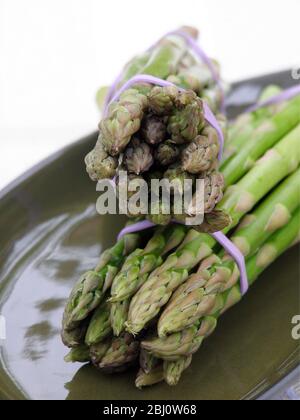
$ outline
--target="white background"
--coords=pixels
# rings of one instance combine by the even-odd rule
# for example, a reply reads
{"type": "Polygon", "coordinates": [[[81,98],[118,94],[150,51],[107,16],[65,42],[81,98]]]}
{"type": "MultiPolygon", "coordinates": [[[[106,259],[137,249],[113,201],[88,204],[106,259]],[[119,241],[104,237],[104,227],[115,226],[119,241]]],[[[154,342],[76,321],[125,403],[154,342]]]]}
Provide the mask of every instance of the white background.
{"type": "Polygon", "coordinates": [[[201,44],[209,55],[217,57],[222,64],[224,78],[230,81],[267,72],[285,69],[299,64],[299,32],[300,0],[147,0],[5,0],[0,0],[0,188],[32,165],[64,145],[96,129],[99,117],[94,98],[97,88],[103,84],[109,84],[125,62],[134,54],[145,49],[166,32],[183,24],[196,25],[201,31],[201,44]]]}

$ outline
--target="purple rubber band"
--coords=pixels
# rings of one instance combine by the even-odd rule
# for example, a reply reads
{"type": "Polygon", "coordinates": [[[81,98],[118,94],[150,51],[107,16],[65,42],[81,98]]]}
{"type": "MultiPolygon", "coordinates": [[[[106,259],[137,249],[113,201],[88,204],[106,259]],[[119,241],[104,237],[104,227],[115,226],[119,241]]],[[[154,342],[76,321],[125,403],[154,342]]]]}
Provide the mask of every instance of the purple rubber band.
{"type": "Polygon", "coordinates": [[[117,88],[121,81],[123,77],[123,70],[118,76],[110,87],[105,99],[104,104],[104,109],[105,111],[108,107],[117,88]]]}
{"type": "MultiPolygon", "coordinates": [[[[221,244],[226,251],[235,261],[239,269],[240,273],[240,282],[241,294],[244,296],[247,292],[249,288],[248,278],[246,268],[245,260],[244,256],[241,252],[231,240],[225,235],[221,232],[217,232],[210,235],[217,241],[217,242],[221,244]]],[[[142,221],[126,227],[122,229],[118,236],[118,240],[122,239],[125,235],[139,232],[148,229],[158,226],[147,220],[142,221]]]]}
{"type": "Polygon", "coordinates": [[[180,91],[184,91],[184,89],[178,87],[172,83],[168,81],[149,75],[140,74],[135,76],[134,76],[129,80],[115,93],[114,94],[110,102],[114,102],[118,100],[122,93],[129,89],[133,86],[139,84],[149,84],[158,85],[162,87],[166,87],[171,86],[178,88],[180,91]]]}
{"type": "MultiPolygon", "coordinates": [[[[147,75],[137,75],[132,78],[123,85],[114,95],[111,102],[117,101],[123,92],[127,90],[133,86],[137,84],[142,84],[144,83],[156,85],[163,87],[171,86],[175,87],[181,91],[186,91],[182,88],[179,88],[171,82],[153,76],[147,75]]],[[[224,136],[221,128],[216,118],[206,102],[203,100],[204,106],[204,116],[207,122],[216,130],[219,140],[220,148],[218,157],[220,161],[223,155],[224,145],[224,136]]],[[[104,112],[104,117],[108,116],[107,115],[108,109],[109,103],[104,112]]]]}
{"type": "Polygon", "coordinates": [[[125,235],[135,233],[152,228],[156,226],[155,224],[147,220],[144,220],[128,226],[127,226],[121,230],[121,231],[118,236],[118,241],[122,239],[125,235]]]}
{"type": "Polygon", "coordinates": [[[231,257],[233,257],[236,262],[240,272],[240,282],[242,296],[246,294],[249,288],[248,278],[246,268],[245,260],[244,256],[241,252],[231,240],[225,235],[221,232],[217,232],[212,234],[215,240],[220,243],[231,257]]]}
{"type": "Polygon", "coordinates": [[[267,100],[254,105],[248,108],[245,112],[245,113],[249,113],[254,112],[259,109],[268,106],[277,104],[286,100],[288,100],[298,95],[300,95],[300,85],[297,85],[285,90],[279,94],[274,96],[267,100]]]}
{"type": "Polygon", "coordinates": [[[203,101],[204,105],[204,115],[206,120],[216,131],[219,139],[219,143],[220,147],[218,159],[221,160],[223,155],[224,147],[224,137],[223,132],[218,121],[208,105],[205,101],[203,101]]]}

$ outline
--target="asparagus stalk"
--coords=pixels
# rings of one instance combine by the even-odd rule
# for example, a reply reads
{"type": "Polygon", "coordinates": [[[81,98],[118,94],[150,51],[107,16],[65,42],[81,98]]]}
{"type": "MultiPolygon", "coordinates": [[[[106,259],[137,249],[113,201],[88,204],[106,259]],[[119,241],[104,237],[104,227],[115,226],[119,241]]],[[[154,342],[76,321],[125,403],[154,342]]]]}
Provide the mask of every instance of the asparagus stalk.
{"type": "Polygon", "coordinates": [[[192,360],[192,356],[190,355],[186,357],[184,356],[175,361],[164,361],[163,367],[164,371],[164,378],[168,385],[173,386],[177,385],[183,372],[191,365],[192,360]]]}
{"type": "MultiPolygon", "coordinates": [[[[178,92],[176,100],[176,105],[169,120],[167,129],[169,134],[171,135],[172,141],[176,144],[183,144],[191,141],[195,139],[205,124],[203,112],[203,104],[202,102],[193,91],[188,91],[184,92],[178,92]]],[[[160,89],[163,91],[164,87],[160,89]]]]}
{"type": "Polygon", "coordinates": [[[124,155],[124,159],[123,163],[130,174],[131,173],[138,175],[148,171],[154,163],[154,159],[149,145],[147,143],[141,142],[138,138],[134,138],[126,150],[124,155]]]}
{"type": "Polygon", "coordinates": [[[105,354],[102,358],[100,362],[96,363],[96,367],[105,373],[110,373],[121,372],[125,370],[133,364],[137,360],[139,353],[139,342],[134,339],[131,335],[125,333],[124,335],[118,338],[113,339],[109,348],[105,354]]]}
{"type": "MultiPolygon", "coordinates": [[[[211,258],[201,264],[198,273],[195,274],[174,293],[169,303],[159,319],[158,326],[158,333],[160,337],[164,337],[169,334],[179,331],[193,324],[202,316],[208,315],[218,303],[219,294],[229,289],[238,281],[239,275],[239,270],[234,261],[228,255],[222,256],[222,252],[220,257],[211,258]]],[[[292,214],[300,204],[300,171],[299,169],[279,185],[271,195],[267,197],[264,201],[248,219],[252,222],[239,229],[231,238],[231,239],[245,256],[250,256],[277,230],[283,227],[290,219],[292,214]]]]}
{"type": "Polygon", "coordinates": [[[127,321],[128,317],[129,307],[130,303],[130,299],[128,299],[118,302],[111,303],[110,318],[110,320],[114,335],[118,338],[123,331],[124,331],[125,327],[125,322],[127,321]]]}
{"type": "Polygon", "coordinates": [[[72,349],[69,353],[64,359],[67,363],[74,363],[76,362],[81,363],[85,363],[90,362],[91,359],[90,354],[90,348],[84,344],[72,349]]]}
{"type": "Polygon", "coordinates": [[[187,146],[182,153],[182,166],[184,170],[192,174],[198,174],[205,171],[209,171],[216,168],[216,164],[219,152],[220,147],[218,135],[212,127],[208,126],[202,131],[201,135],[197,136],[190,145],[187,146]]]}
{"type": "Polygon", "coordinates": [[[221,167],[227,186],[234,184],[237,181],[252,168],[256,160],[260,157],[299,124],[300,120],[300,96],[298,96],[291,100],[287,106],[287,107],[267,120],[263,120],[262,122],[254,131],[243,143],[242,147],[238,149],[238,153],[229,160],[224,162],[221,167]]]}
{"type": "Polygon", "coordinates": [[[169,166],[175,163],[177,160],[180,154],[180,150],[178,146],[173,143],[173,141],[169,140],[159,145],[155,152],[155,161],[159,164],[163,166],[169,166]]]}
{"type": "MultiPolygon", "coordinates": [[[[163,338],[156,338],[148,341],[142,342],[141,346],[156,357],[171,361],[175,361],[181,358],[195,353],[201,345],[204,339],[210,335],[216,327],[218,318],[227,310],[240,301],[241,295],[239,285],[234,285],[232,288],[220,295],[220,301],[217,310],[213,315],[199,319],[193,326],[163,338]]],[[[264,245],[255,255],[248,260],[247,265],[248,279],[251,286],[261,273],[277,258],[299,239],[300,208],[298,208],[289,222],[279,230],[274,233],[264,245]]]]}
{"type": "Polygon", "coordinates": [[[68,330],[64,328],[62,328],[61,335],[62,341],[65,346],[69,348],[74,348],[78,347],[84,343],[84,339],[88,326],[88,320],[83,321],[79,326],[72,330],[68,330]]]}
{"type": "Polygon", "coordinates": [[[94,366],[98,367],[99,364],[111,346],[112,342],[112,337],[109,337],[103,341],[100,342],[89,347],[90,351],[90,357],[92,362],[94,366]]]}
{"type": "Polygon", "coordinates": [[[101,142],[105,150],[112,156],[118,156],[126,147],[129,143],[133,135],[138,132],[141,127],[141,122],[148,105],[147,96],[136,89],[130,89],[122,93],[118,102],[113,102],[109,107],[108,117],[101,120],[99,127],[101,134],[101,142]]]}
{"type": "Polygon", "coordinates": [[[157,367],[160,362],[159,359],[155,358],[152,354],[148,353],[145,349],[141,349],[140,353],[140,357],[139,360],[141,369],[147,374],[148,374],[156,367],[157,367]]]}
{"type": "Polygon", "coordinates": [[[126,256],[130,254],[137,246],[142,236],[138,234],[130,234],[121,239],[117,244],[110,249],[104,252],[99,261],[95,269],[84,274],[75,286],[72,291],[65,308],[63,320],[63,330],[65,333],[78,327],[100,303],[104,296],[105,291],[110,287],[113,280],[123,263],[126,256]]]}
{"type": "Polygon", "coordinates": [[[86,345],[90,346],[98,343],[102,341],[110,335],[112,331],[110,320],[110,306],[107,302],[103,302],[96,310],[93,315],[90,322],[86,335],[85,340],[86,345]]]}
{"type": "Polygon", "coordinates": [[[97,181],[100,179],[112,178],[115,176],[118,165],[118,160],[115,156],[110,156],[104,148],[102,141],[102,134],[100,133],[97,143],[95,147],[85,158],[86,169],[92,181],[97,181]]]}
{"type": "Polygon", "coordinates": [[[149,145],[153,146],[157,145],[161,143],[165,140],[167,135],[167,131],[166,126],[162,118],[160,118],[154,115],[150,115],[145,117],[142,127],[141,132],[143,138],[149,145]]]}
{"type": "Polygon", "coordinates": [[[137,388],[142,389],[143,387],[150,386],[154,385],[164,380],[164,371],[163,366],[161,363],[160,365],[151,370],[150,372],[146,373],[141,368],[139,371],[136,379],[135,384],[137,388]]]}

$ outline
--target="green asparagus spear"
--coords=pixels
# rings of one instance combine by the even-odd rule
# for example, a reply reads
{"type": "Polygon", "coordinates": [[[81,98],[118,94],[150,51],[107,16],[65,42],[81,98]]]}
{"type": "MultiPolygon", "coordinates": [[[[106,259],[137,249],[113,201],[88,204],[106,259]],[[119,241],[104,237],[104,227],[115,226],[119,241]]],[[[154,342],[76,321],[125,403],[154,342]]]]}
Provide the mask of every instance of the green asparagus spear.
{"type": "Polygon", "coordinates": [[[164,375],[163,364],[160,364],[160,365],[156,367],[148,373],[146,373],[141,369],[140,369],[136,378],[135,384],[138,389],[142,389],[142,388],[147,386],[151,386],[163,381],[164,379],[164,375]]]}
{"type": "Polygon", "coordinates": [[[125,327],[125,322],[127,321],[130,302],[130,298],[122,301],[118,302],[111,303],[110,318],[110,320],[114,335],[118,338],[123,331],[124,331],[125,327]]]}
{"type": "Polygon", "coordinates": [[[78,362],[79,363],[85,363],[90,362],[91,358],[90,355],[90,351],[89,347],[83,344],[78,347],[72,349],[69,353],[64,359],[67,363],[71,362],[72,363],[78,362]]]}
{"type": "Polygon", "coordinates": [[[133,364],[137,360],[139,353],[139,342],[134,339],[131,335],[126,333],[120,337],[113,339],[111,344],[109,348],[106,352],[104,356],[101,360],[97,365],[98,368],[105,373],[110,373],[121,372],[125,370],[133,364]]]}
{"type": "Polygon", "coordinates": [[[114,157],[109,155],[105,150],[103,146],[102,139],[102,134],[100,133],[97,143],[93,151],[88,154],[85,159],[86,168],[91,180],[96,181],[107,178],[109,179],[114,177],[116,173],[118,166],[118,159],[114,157]]]}
{"type": "Polygon", "coordinates": [[[160,118],[154,115],[148,115],[144,119],[141,131],[142,136],[145,141],[152,146],[153,146],[157,145],[161,143],[165,140],[167,133],[167,131],[166,126],[162,118],[160,118]]]}
{"type": "Polygon", "coordinates": [[[129,145],[126,150],[124,155],[124,159],[123,163],[124,163],[126,169],[131,173],[138,175],[148,171],[151,167],[153,165],[154,161],[153,155],[149,145],[147,143],[141,142],[138,138],[134,138],[129,145]]]}
{"type": "Polygon", "coordinates": [[[183,372],[189,367],[192,361],[192,356],[190,355],[186,357],[184,356],[175,361],[164,361],[164,366],[163,364],[164,372],[164,378],[168,385],[173,386],[177,385],[183,372]]]}
{"type": "Polygon", "coordinates": [[[109,336],[105,340],[93,345],[89,346],[90,352],[90,357],[92,362],[94,366],[98,367],[99,364],[111,346],[113,338],[109,336]]]}
{"type": "Polygon", "coordinates": [[[140,359],[139,357],[140,365],[141,369],[145,372],[143,373],[149,374],[155,367],[159,365],[160,361],[151,354],[144,349],[141,349],[140,354],[140,359]]]}
{"type": "Polygon", "coordinates": [[[174,164],[178,158],[180,154],[180,150],[179,147],[174,144],[171,140],[169,140],[159,145],[155,152],[155,161],[161,165],[164,166],[168,166],[174,164]]]}
{"type": "Polygon", "coordinates": [[[110,306],[107,302],[103,302],[96,310],[93,315],[90,322],[86,335],[85,339],[85,343],[89,346],[96,344],[102,341],[110,335],[112,331],[110,320],[110,306]]]}
{"type": "Polygon", "coordinates": [[[205,171],[210,171],[213,169],[215,169],[220,147],[219,138],[214,128],[207,126],[201,133],[201,135],[197,136],[184,150],[182,154],[182,166],[184,170],[192,174],[198,174],[205,171]]]}
{"type": "Polygon", "coordinates": [[[70,348],[74,348],[78,347],[84,343],[84,339],[88,326],[88,320],[89,319],[85,320],[79,325],[75,328],[71,330],[67,330],[66,328],[62,328],[61,335],[62,341],[65,346],[70,348]]]}
{"type": "Polygon", "coordinates": [[[134,89],[129,89],[122,93],[118,101],[111,104],[109,108],[108,116],[101,121],[99,126],[101,134],[101,142],[105,150],[112,156],[118,156],[126,147],[129,143],[133,135],[139,131],[143,117],[148,105],[147,96],[134,89]]]}
{"type": "Polygon", "coordinates": [[[167,130],[175,144],[185,144],[186,142],[190,142],[196,138],[205,124],[203,109],[203,103],[193,91],[187,91],[185,92],[179,92],[176,99],[176,105],[169,119],[167,130]]]}

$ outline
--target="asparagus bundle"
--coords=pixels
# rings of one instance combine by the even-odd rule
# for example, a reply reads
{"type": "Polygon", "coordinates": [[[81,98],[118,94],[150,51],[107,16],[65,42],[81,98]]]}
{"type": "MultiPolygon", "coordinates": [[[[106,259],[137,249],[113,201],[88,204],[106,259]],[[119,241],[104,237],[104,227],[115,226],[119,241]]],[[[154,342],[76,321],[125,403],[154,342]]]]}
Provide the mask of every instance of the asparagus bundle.
{"type": "MultiPolygon", "coordinates": [[[[221,98],[220,88],[208,70],[195,59],[183,37],[173,34],[166,37],[150,50],[128,63],[116,85],[116,90],[136,74],[147,74],[167,80],[187,91],[171,86],[163,87],[140,83],[124,91],[118,99],[108,96],[107,103],[113,99],[100,126],[99,139],[95,148],[86,158],[87,169],[92,179],[114,178],[119,189],[118,194],[122,189],[120,170],[126,170],[132,183],[137,185],[140,180],[165,179],[176,182],[174,190],[174,208],[176,192],[184,190],[186,180],[191,179],[194,196],[181,216],[165,210],[162,202],[156,202],[158,214],[148,216],[155,224],[168,225],[173,218],[181,223],[187,216],[195,216],[197,212],[194,204],[197,198],[194,188],[197,179],[205,179],[204,209],[205,217],[203,224],[192,229],[179,225],[155,228],[151,239],[139,249],[143,234],[128,234],[103,255],[95,269],[85,274],[73,289],[64,313],[62,339],[71,350],[65,361],[72,362],[90,362],[103,373],[121,372],[139,360],[140,370],[136,379],[136,387],[141,388],[164,380],[170,385],[176,385],[204,340],[216,329],[218,317],[242,298],[238,282],[240,275],[237,263],[217,245],[216,241],[209,233],[221,230],[226,233],[245,256],[248,278],[250,286],[263,270],[288,248],[299,240],[300,112],[300,97],[241,116],[231,127],[220,172],[217,167],[220,145],[216,130],[205,121],[202,98],[208,101],[214,112],[219,113],[221,98]],[[223,197],[224,181],[227,187],[223,197]]],[[[262,101],[278,92],[278,87],[271,87],[262,93],[262,101]]],[[[219,123],[225,132],[226,120],[218,114],[219,123]]],[[[198,36],[191,28],[182,28],[192,37],[198,36]]]]}
{"type": "MultiPolygon", "coordinates": [[[[136,380],[136,386],[140,388],[151,385],[164,380],[170,385],[176,385],[185,369],[190,365],[192,354],[198,350],[204,339],[208,337],[216,328],[218,317],[235,304],[239,302],[241,298],[239,286],[235,283],[230,289],[220,294],[221,299],[216,307],[215,311],[211,310],[211,315],[202,317],[191,327],[164,338],[157,338],[142,342],[141,359],[141,367],[136,380]]],[[[91,360],[96,367],[105,372],[118,372],[131,365],[138,357],[138,343],[132,336],[126,334],[120,339],[109,339],[89,348],[83,345],[71,350],[70,354],[66,357],[66,361],[79,362],[83,363],[91,360]]],[[[296,244],[299,240],[300,208],[298,207],[291,217],[289,222],[274,233],[254,255],[247,260],[247,274],[251,286],[261,273],[277,258],[291,246],[296,244]]]]}
{"type": "MultiPolygon", "coordinates": [[[[122,92],[119,98],[113,97],[99,125],[99,138],[94,150],[90,152],[86,158],[86,167],[91,179],[95,181],[108,178],[116,180],[117,192],[124,191],[120,173],[125,170],[129,175],[128,200],[138,180],[148,181],[151,197],[151,179],[155,179],[154,174],[161,173],[161,178],[171,179],[175,185],[185,179],[190,179],[195,193],[195,179],[204,179],[207,190],[205,206],[205,213],[210,215],[210,219],[217,219],[218,225],[228,223],[228,219],[211,212],[221,199],[224,185],[223,176],[214,177],[210,174],[217,172],[220,143],[217,132],[205,119],[203,99],[208,99],[214,111],[219,114],[222,97],[220,85],[214,78],[209,69],[195,59],[182,33],[197,38],[197,32],[191,28],[183,28],[176,33],[167,35],[147,53],[135,58],[125,67],[122,78],[115,88],[117,89],[137,73],[152,76],[171,82],[175,85],[161,87],[144,82],[139,82],[122,92]],[[214,200],[210,199],[212,189],[216,192],[214,200]]],[[[147,207],[141,212],[157,224],[169,224],[172,218],[172,209],[166,209],[163,203],[158,202],[156,211],[147,207]]],[[[221,125],[226,132],[226,122],[222,115],[217,115],[221,125]]],[[[218,67],[215,63],[216,73],[218,73],[218,67]]],[[[214,229],[212,220],[209,225],[214,229]]],[[[171,198],[176,199],[172,193],[171,198]]]]}
{"type": "MultiPolygon", "coordinates": [[[[241,297],[239,286],[236,285],[221,295],[221,302],[218,306],[215,311],[211,311],[211,315],[200,318],[193,326],[171,335],[163,339],[159,338],[148,341],[142,343],[143,348],[152,354],[165,360],[164,364],[175,363],[182,366],[185,360],[198,350],[201,345],[206,338],[213,333],[217,325],[217,319],[227,310],[240,301],[241,297]]],[[[291,246],[299,242],[300,210],[299,207],[292,217],[289,223],[273,234],[260,250],[251,257],[247,262],[247,274],[251,286],[261,273],[277,258],[291,246]]],[[[167,378],[162,375],[155,383],[159,382],[167,378]]],[[[144,383],[140,386],[147,386],[149,383],[144,383]]],[[[181,379],[178,374],[176,379],[181,379]]],[[[182,368],[180,374],[185,370],[182,368]]]]}

